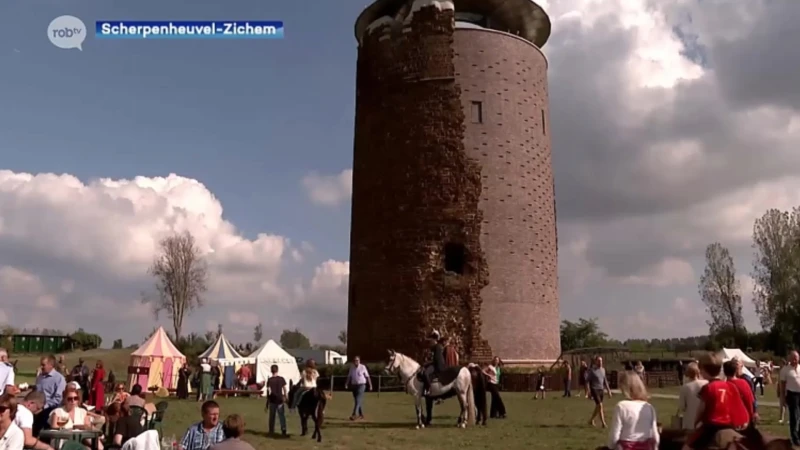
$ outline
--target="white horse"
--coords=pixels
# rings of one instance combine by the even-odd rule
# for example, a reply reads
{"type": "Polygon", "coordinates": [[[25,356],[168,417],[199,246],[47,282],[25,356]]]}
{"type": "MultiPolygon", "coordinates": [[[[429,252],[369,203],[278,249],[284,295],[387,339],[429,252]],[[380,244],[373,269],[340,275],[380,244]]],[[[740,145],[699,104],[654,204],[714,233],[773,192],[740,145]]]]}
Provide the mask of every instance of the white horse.
{"type": "MultiPolygon", "coordinates": [[[[431,382],[430,387],[429,397],[434,398],[446,397],[454,393],[458,397],[461,408],[457,426],[465,429],[467,424],[474,425],[476,412],[471,373],[467,367],[453,367],[438,376],[443,381],[435,380],[431,382]]],[[[421,365],[408,356],[389,350],[389,360],[385,370],[390,373],[398,373],[408,393],[415,397],[415,403],[417,422],[416,429],[425,428],[425,423],[422,411],[422,404],[424,389],[423,383],[418,377],[421,370],[421,365]]]]}

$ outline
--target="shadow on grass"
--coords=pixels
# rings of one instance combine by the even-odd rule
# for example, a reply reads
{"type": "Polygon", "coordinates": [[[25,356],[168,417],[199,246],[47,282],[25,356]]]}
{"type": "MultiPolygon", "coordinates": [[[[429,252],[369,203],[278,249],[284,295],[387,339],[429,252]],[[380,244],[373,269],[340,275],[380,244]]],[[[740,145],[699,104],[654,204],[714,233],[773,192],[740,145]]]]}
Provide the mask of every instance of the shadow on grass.
{"type": "Polygon", "coordinates": [[[353,421],[354,422],[346,421],[331,421],[333,420],[324,422],[323,428],[340,429],[413,429],[415,425],[410,422],[375,422],[353,421]]]}
{"type": "Polygon", "coordinates": [[[268,439],[277,440],[284,440],[289,439],[293,436],[289,435],[283,435],[279,433],[273,434],[267,433],[269,432],[247,429],[244,431],[249,434],[261,437],[268,439]]]}

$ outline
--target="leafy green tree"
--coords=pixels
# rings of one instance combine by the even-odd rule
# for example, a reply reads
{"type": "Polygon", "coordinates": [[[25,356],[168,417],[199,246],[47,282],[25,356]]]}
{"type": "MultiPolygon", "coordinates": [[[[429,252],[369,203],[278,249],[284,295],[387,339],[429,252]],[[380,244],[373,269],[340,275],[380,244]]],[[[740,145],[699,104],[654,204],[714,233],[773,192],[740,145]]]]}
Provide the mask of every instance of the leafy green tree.
{"type": "Polygon", "coordinates": [[[259,323],[259,324],[255,326],[254,331],[254,339],[253,339],[256,345],[260,344],[260,343],[263,338],[263,327],[261,323],[259,323]]]}
{"type": "Polygon", "coordinates": [[[746,333],[742,311],[742,301],[740,291],[740,284],[736,277],[735,265],[728,249],[716,242],[707,246],[705,255],[706,261],[706,266],[698,287],[699,293],[710,317],[707,322],[712,334],[718,334],[723,332],[735,341],[736,337],[746,333]]]}
{"type": "Polygon", "coordinates": [[[122,339],[118,339],[114,340],[112,345],[112,349],[120,349],[124,348],[123,341],[122,339]]]}
{"type": "Polygon", "coordinates": [[[582,348],[603,346],[608,344],[608,336],[600,329],[596,318],[585,319],[581,318],[574,322],[567,320],[563,320],[560,327],[561,343],[562,352],[574,349],[582,348]]]}
{"type": "Polygon", "coordinates": [[[280,342],[281,346],[287,349],[311,349],[312,347],[311,343],[308,337],[303,334],[299,329],[295,328],[294,330],[283,330],[280,337],[280,342]]]}
{"type": "Polygon", "coordinates": [[[75,347],[85,351],[95,349],[100,347],[102,343],[102,339],[99,335],[86,332],[86,331],[80,328],[70,335],[70,339],[75,347]]]}

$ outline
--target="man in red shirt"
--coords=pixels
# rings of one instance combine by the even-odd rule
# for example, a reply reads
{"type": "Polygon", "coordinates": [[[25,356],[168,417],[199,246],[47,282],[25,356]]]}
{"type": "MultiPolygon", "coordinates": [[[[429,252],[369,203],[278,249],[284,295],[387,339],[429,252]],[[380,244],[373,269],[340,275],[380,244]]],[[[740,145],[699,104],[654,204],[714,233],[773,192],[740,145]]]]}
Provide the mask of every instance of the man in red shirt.
{"type": "Polygon", "coordinates": [[[727,382],[733,384],[738,390],[748,414],[748,424],[753,421],[755,410],[755,399],[750,385],[747,380],[738,377],[737,375],[739,368],[738,362],[735,360],[731,360],[723,363],[723,372],[727,380],[727,382]]]}
{"type": "Polygon", "coordinates": [[[684,449],[703,449],[708,447],[714,440],[718,432],[725,430],[736,430],[743,429],[749,424],[750,416],[739,391],[735,384],[718,379],[722,371],[722,360],[712,353],[708,353],[700,358],[699,363],[701,373],[705,379],[710,380],[708,384],[701,389],[698,395],[702,401],[702,405],[698,411],[696,421],[699,426],[695,432],[687,439],[684,449]]]}

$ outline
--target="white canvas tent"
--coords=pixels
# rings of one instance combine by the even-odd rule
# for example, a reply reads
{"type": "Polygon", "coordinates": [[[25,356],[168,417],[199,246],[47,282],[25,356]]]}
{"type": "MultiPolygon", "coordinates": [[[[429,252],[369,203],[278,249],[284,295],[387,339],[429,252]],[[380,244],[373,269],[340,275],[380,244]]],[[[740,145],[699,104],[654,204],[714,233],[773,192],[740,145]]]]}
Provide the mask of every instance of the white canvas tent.
{"type": "Polygon", "coordinates": [[[272,365],[277,365],[279,369],[278,373],[285,379],[287,383],[291,382],[294,384],[298,383],[300,379],[300,371],[295,357],[290,354],[273,340],[269,340],[249,356],[255,360],[256,370],[256,382],[260,384],[267,380],[271,375],[270,369],[272,365]]]}
{"type": "Polygon", "coordinates": [[[739,349],[738,348],[730,349],[726,348],[722,348],[718,355],[725,361],[727,361],[735,358],[743,362],[746,367],[756,367],[756,361],[751,358],[739,349]]]}
{"type": "Polygon", "coordinates": [[[726,348],[722,348],[718,354],[719,357],[722,358],[723,362],[726,362],[735,358],[742,362],[744,366],[743,368],[743,372],[751,377],[755,377],[748,369],[749,367],[754,368],[756,367],[756,361],[748,356],[738,348],[730,349],[726,348]]]}
{"type": "Polygon", "coordinates": [[[254,363],[253,358],[246,358],[240,355],[223,334],[220,334],[216,341],[205,351],[197,357],[203,359],[204,358],[218,362],[221,366],[237,366],[254,363]]]}

